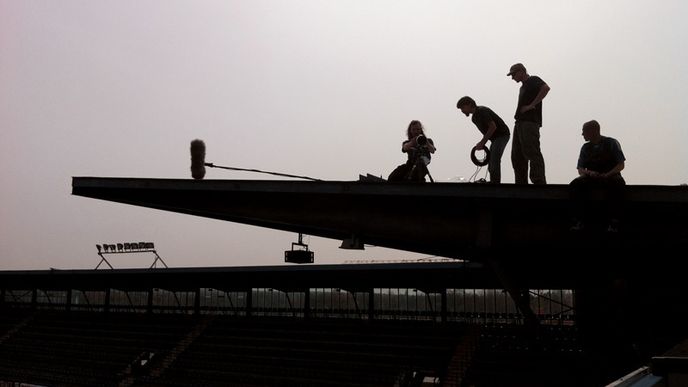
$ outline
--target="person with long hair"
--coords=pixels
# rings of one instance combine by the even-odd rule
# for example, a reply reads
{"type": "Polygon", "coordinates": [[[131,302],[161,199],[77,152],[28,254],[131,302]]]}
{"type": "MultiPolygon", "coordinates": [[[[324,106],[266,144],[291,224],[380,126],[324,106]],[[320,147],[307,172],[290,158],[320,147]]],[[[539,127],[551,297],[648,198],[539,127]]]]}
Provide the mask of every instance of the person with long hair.
{"type": "Polygon", "coordinates": [[[431,160],[431,156],[436,150],[433,140],[425,136],[424,128],[421,122],[417,120],[412,120],[409,124],[406,131],[407,138],[402,144],[402,152],[407,154],[407,162],[397,167],[390,175],[388,181],[402,181],[425,182],[425,176],[429,174],[427,167],[431,160]]]}

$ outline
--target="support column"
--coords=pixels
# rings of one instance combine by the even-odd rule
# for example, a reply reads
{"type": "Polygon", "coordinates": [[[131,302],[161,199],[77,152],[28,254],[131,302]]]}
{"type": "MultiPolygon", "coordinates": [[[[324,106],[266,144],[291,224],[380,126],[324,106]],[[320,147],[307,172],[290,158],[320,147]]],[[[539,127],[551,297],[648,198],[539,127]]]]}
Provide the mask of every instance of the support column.
{"type": "Polygon", "coordinates": [[[110,311],[110,307],[111,291],[110,287],[107,287],[105,290],[104,310],[106,313],[110,311]]]}
{"type": "Polygon", "coordinates": [[[201,288],[197,288],[195,292],[194,301],[194,315],[198,316],[199,314],[200,316],[200,304],[201,292],[201,288]]]}
{"type": "Polygon", "coordinates": [[[148,290],[148,294],[147,307],[146,311],[148,314],[152,313],[153,307],[153,299],[154,289],[150,288],[148,290]]]}
{"type": "Polygon", "coordinates": [[[304,318],[309,320],[310,316],[310,308],[311,310],[310,303],[310,288],[306,288],[304,291],[304,318]]]}
{"type": "Polygon", "coordinates": [[[369,302],[368,313],[368,317],[370,321],[374,320],[375,316],[374,317],[375,310],[374,299],[375,301],[374,292],[374,288],[370,288],[372,289],[369,289],[369,302]]]}
{"type": "Polygon", "coordinates": [[[252,315],[252,290],[250,287],[246,292],[246,316],[249,317],[252,315]]]}
{"type": "Polygon", "coordinates": [[[72,299],[72,290],[71,288],[67,290],[66,297],[65,308],[68,313],[71,309],[72,299]]]}

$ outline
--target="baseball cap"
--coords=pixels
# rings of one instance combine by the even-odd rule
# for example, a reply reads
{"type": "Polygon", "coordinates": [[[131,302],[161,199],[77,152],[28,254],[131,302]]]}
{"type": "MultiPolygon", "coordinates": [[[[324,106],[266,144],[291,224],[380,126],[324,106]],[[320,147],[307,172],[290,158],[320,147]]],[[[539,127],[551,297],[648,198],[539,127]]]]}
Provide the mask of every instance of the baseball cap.
{"type": "Polygon", "coordinates": [[[515,73],[522,70],[522,71],[527,72],[525,66],[521,63],[517,63],[513,65],[512,65],[508,73],[507,72],[507,76],[510,76],[515,73]]]}

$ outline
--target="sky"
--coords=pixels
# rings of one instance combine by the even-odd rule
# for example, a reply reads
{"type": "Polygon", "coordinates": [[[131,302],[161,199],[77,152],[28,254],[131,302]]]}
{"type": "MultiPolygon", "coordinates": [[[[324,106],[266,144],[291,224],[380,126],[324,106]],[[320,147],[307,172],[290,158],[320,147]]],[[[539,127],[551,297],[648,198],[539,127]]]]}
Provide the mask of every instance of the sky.
{"type": "MultiPolygon", "coordinates": [[[[95,244],[151,240],[169,267],[283,265],[283,253],[296,239],[296,234],[72,196],[72,176],[190,178],[189,143],[195,138],[206,141],[206,161],[220,165],[267,170],[331,180],[353,180],[366,173],[385,177],[406,159],[399,149],[409,121],[419,119],[438,148],[429,169],[436,182],[457,182],[475,173],[469,151],[481,139],[478,130],[454,106],[461,96],[469,95],[501,116],[512,130],[519,85],[505,75],[512,63],[520,62],[552,88],[544,101],[541,143],[549,184],[566,184],[576,176],[576,161],[582,144],[581,125],[592,118],[600,122],[603,134],[619,139],[627,160],[623,174],[628,184],[678,185],[688,182],[688,99],[687,2],[679,0],[480,1],[322,0],[181,1],[177,0],[0,0],[0,270],[94,268],[99,260],[95,244]]],[[[317,263],[417,259],[425,256],[374,247],[361,251],[339,250],[339,241],[306,236],[317,263]]],[[[206,179],[273,179],[277,177],[209,168],[206,179]]],[[[150,266],[153,256],[112,256],[111,262],[116,268],[150,266]]],[[[513,183],[509,142],[502,163],[502,182],[513,183]]]]}

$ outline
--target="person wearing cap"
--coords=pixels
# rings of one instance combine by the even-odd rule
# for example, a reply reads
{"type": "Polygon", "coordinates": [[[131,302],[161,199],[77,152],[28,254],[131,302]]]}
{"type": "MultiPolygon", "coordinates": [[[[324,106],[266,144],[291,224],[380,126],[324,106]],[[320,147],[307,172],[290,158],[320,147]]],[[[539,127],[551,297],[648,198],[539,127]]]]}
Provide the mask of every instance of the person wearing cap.
{"type": "Polygon", "coordinates": [[[528,170],[530,165],[530,179],[533,184],[546,184],[544,159],[540,147],[540,129],[542,125],[542,101],[551,89],[540,77],[529,75],[524,65],[518,62],[512,66],[507,74],[516,82],[521,84],[516,112],[511,156],[514,170],[516,184],[528,184],[528,170]]]}
{"type": "Polygon", "coordinates": [[[457,108],[468,117],[472,115],[471,120],[483,135],[480,141],[474,146],[478,150],[484,149],[487,141],[490,140],[490,156],[488,165],[488,169],[490,177],[490,183],[500,184],[501,180],[501,159],[505,148],[510,138],[510,132],[508,127],[500,117],[489,108],[484,106],[477,106],[476,102],[469,96],[463,96],[457,103],[457,108]]]}
{"type": "Polygon", "coordinates": [[[605,211],[609,221],[607,231],[612,232],[618,231],[619,206],[623,198],[623,188],[625,181],[620,173],[625,167],[625,158],[619,142],[614,138],[602,136],[600,132],[600,124],[594,119],[583,124],[582,135],[586,143],[582,146],[577,164],[577,168],[579,176],[570,183],[570,195],[576,209],[577,217],[571,230],[578,231],[584,227],[584,222],[590,218],[590,210],[586,200],[591,188],[602,188],[606,196],[605,211]]]}

